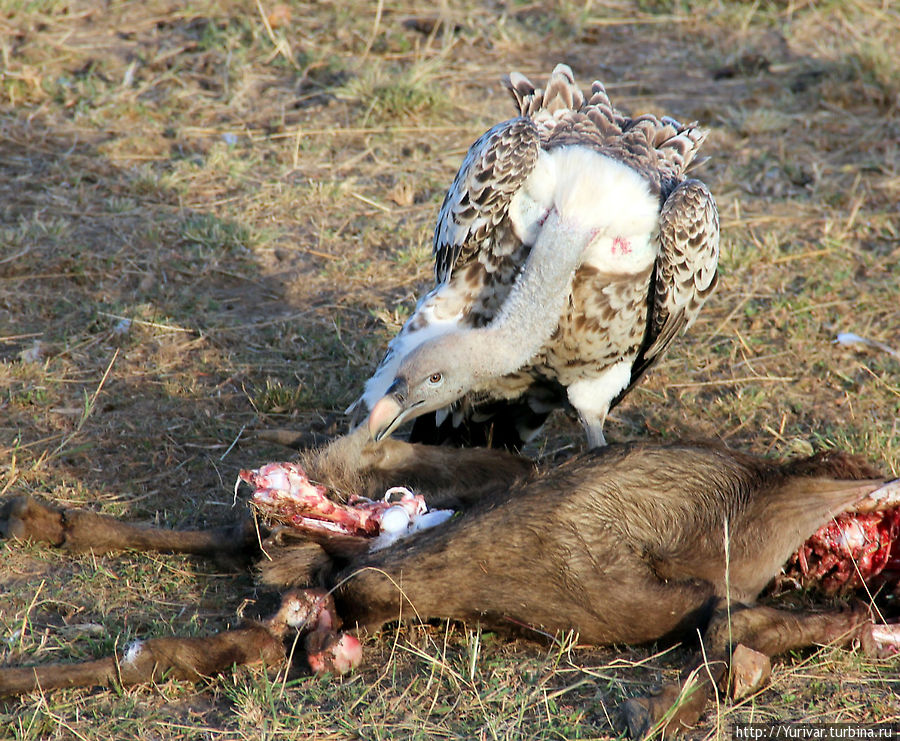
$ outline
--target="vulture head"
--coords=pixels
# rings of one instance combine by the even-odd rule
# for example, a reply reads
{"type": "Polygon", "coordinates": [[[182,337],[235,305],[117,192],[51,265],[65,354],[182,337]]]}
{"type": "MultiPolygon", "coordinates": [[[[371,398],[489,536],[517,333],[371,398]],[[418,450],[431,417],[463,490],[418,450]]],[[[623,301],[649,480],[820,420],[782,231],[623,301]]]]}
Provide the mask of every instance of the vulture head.
{"type": "Polygon", "coordinates": [[[482,329],[452,332],[422,344],[403,359],[385,395],[374,404],[368,418],[368,429],[376,443],[388,435],[404,422],[448,406],[474,387],[483,376],[493,374],[480,372],[481,365],[477,359],[485,354],[486,347],[482,329]]]}

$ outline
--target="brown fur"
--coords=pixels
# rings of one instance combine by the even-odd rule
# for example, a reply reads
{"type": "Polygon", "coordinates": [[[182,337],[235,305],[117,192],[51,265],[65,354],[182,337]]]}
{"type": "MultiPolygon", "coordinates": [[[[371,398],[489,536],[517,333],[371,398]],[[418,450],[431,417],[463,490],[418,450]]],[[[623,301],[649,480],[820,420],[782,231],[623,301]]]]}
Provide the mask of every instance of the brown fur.
{"type": "Polygon", "coordinates": [[[75,664],[49,665],[35,667],[7,668],[0,670],[0,695],[12,695],[39,689],[45,691],[69,687],[104,686],[117,681],[124,685],[158,681],[164,677],[197,681],[202,677],[220,673],[233,665],[252,665],[260,662],[276,666],[284,660],[284,648],[281,639],[275,636],[263,625],[251,623],[241,628],[221,632],[212,636],[191,638],[154,638],[141,643],[134,661],[113,657],[75,664]]]}
{"type": "MultiPolygon", "coordinates": [[[[418,446],[391,440],[374,447],[358,432],[302,457],[311,479],[324,482],[340,493],[379,494],[390,485],[411,485],[424,494],[430,506],[463,509],[460,517],[379,552],[348,557],[342,548],[275,535],[264,544],[270,560],[262,560],[262,579],[279,586],[319,584],[333,590],[335,608],[348,627],[369,631],[399,617],[405,602],[420,616],[470,620],[498,626],[529,625],[542,631],[577,630],[583,640],[594,644],[664,640],[705,628],[710,668],[694,675],[694,694],[667,723],[671,730],[696,722],[715,683],[724,683],[732,645],[744,644],[739,656],[766,656],[821,641],[865,637],[869,617],[861,612],[791,613],[751,604],[792,553],[830,516],[853,505],[884,482],[873,468],[857,457],[831,452],[783,465],[704,444],[628,444],[589,452],[540,473],[530,461],[498,451],[418,446]],[[731,568],[726,576],[726,532],[731,568]]],[[[282,660],[274,647],[286,630],[283,617],[275,616],[264,625],[250,624],[241,655],[222,650],[197,651],[192,639],[172,639],[147,669],[112,672],[109,661],[90,669],[82,665],[0,670],[0,695],[26,691],[53,676],[53,686],[146,681],[167,667],[184,677],[221,671],[235,661],[282,660]]],[[[61,512],[16,499],[0,512],[0,530],[17,537],[43,538],[70,547],[161,547],[175,551],[179,537],[195,552],[207,552],[211,541],[192,534],[161,535],[86,513],[61,512]]],[[[672,686],[653,697],[628,702],[624,714],[633,733],[644,733],[659,721],[683,688],[672,686]]],[[[763,670],[748,664],[741,676],[763,676],[763,670]]],[[[247,545],[233,535],[222,549],[247,545]]],[[[210,639],[228,644],[230,631],[210,639]]]]}
{"type": "Polygon", "coordinates": [[[859,465],[847,457],[785,466],[707,446],[631,444],[588,453],[496,493],[447,525],[353,562],[333,575],[335,583],[360,570],[334,594],[342,615],[370,628],[397,617],[399,606],[396,577],[402,574],[405,596],[421,615],[499,622],[515,621],[554,631],[576,628],[584,640],[596,643],[651,641],[697,627],[697,616],[725,594],[725,521],[730,530],[730,599],[751,603],[800,544],[830,517],[881,484],[882,480],[851,482],[826,479],[830,470],[847,470],[859,465]],[[804,474],[795,476],[791,466],[800,466],[804,474]]]}
{"type": "Polygon", "coordinates": [[[377,445],[370,443],[367,431],[362,428],[319,449],[301,454],[300,461],[313,480],[324,482],[341,497],[353,494],[380,496],[386,489],[399,483],[425,493],[430,508],[466,508],[473,503],[490,497],[512,485],[517,479],[524,478],[536,471],[534,463],[526,458],[501,451],[480,448],[460,449],[408,444],[397,440],[388,439],[377,445]]]}
{"type": "Polygon", "coordinates": [[[42,503],[30,497],[16,497],[6,501],[0,509],[0,536],[22,540],[36,540],[49,543],[73,553],[89,552],[104,553],[122,550],[136,550],[194,554],[228,562],[248,557],[256,542],[256,534],[249,517],[234,525],[204,530],[170,530],[130,524],[115,518],[81,510],[63,509],[42,503]]]}

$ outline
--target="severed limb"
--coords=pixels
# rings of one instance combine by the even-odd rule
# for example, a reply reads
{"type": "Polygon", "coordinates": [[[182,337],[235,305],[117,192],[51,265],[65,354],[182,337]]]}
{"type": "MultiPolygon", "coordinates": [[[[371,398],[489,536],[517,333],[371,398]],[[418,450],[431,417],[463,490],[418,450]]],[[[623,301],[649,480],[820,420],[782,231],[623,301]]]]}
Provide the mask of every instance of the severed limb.
{"type": "Polygon", "coordinates": [[[114,656],[92,661],[73,663],[55,663],[30,667],[0,668],[0,696],[21,694],[32,691],[76,687],[108,686],[116,683],[125,686],[157,681],[168,678],[198,681],[201,677],[219,674],[234,665],[252,665],[261,662],[268,666],[280,666],[284,660],[284,650],[281,642],[262,624],[253,624],[240,628],[221,632],[209,637],[175,638],[156,638],[133,643],[121,657],[114,656]]]}
{"type": "Polygon", "coordinates": [[[0,696],[15,695],[37,690],[118,685],[126,686],[157,681],[167,678],[195,681],[224,672],[236,665],[245,666],[261,664],[269,668],[282,668],[286,662],[285,640],[298,632],[305,633],[309,664],[314,671],[344,673],[361,662],[361,647],[356,637],[339,632],[340,624],[331,597],[321,590],[290,590],[284,595],[278,611],[267,620],[249,622],[239,628],[223,631],[207,637],[173,638],[155,638],[132,643],[121,655],[77,663],[54,663],[28,667],[0,668],[0,696]]]}
{"type": "Polygon", "coordinates": [[[257,551],[257,535],[251,519],[245,517],[241,523],[201,530],[175,530],[130,524],[111,517],[84,510],[63,508],[44,503],[30,496],[19,496],[0,503],[0,537],[48,543],[74,553],[92,551],[96,553],[105,553],[122,550],[152,551],[191,554],[220,559],[247,559],[257,551]]]}

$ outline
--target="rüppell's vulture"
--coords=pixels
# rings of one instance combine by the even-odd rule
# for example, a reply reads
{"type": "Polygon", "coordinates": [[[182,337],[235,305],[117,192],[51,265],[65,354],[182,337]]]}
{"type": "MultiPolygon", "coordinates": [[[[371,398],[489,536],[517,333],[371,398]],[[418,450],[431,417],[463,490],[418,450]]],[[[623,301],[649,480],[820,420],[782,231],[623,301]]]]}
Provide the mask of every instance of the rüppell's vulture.
{"type": "Polygon", "coordinates": [[[471,146],[442,204],[434,234],[435,287],[425,295],[394,340],[359,400],[349,410],[358,424],[367,414],[371,435],[378,441],[406,421],[418,418],[410,439],[436,443],[452,437],[461,443],[519,446],[541,426],[551,410],[562,405],[577,412],[592,448],[605,445],[603,426],[609,410],[666,351],[680,331],[690,326],[716,285],[720,226],[715,201],[705,184],[686,175],[707,134],[701,127],[647,114],[631,118],[614,109],[600,81],[583,95],[568,65],[559,64],[542,91],[517,72],[504,80],[518,107],[519,116],[495,125],[471,146]]]}

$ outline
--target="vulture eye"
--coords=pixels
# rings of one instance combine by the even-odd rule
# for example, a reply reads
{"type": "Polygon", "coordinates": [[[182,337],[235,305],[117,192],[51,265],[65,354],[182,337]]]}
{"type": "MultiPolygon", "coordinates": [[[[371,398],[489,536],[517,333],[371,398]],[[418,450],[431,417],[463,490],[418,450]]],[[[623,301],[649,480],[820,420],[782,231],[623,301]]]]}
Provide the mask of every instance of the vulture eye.
{"type": "Polygon", "coordinates": [[[430,375],[428,379],[429,383],[433,385],[439,385],[442,381],[442,374],[438,372],[439,373],[434,373],[430,375]]]}

